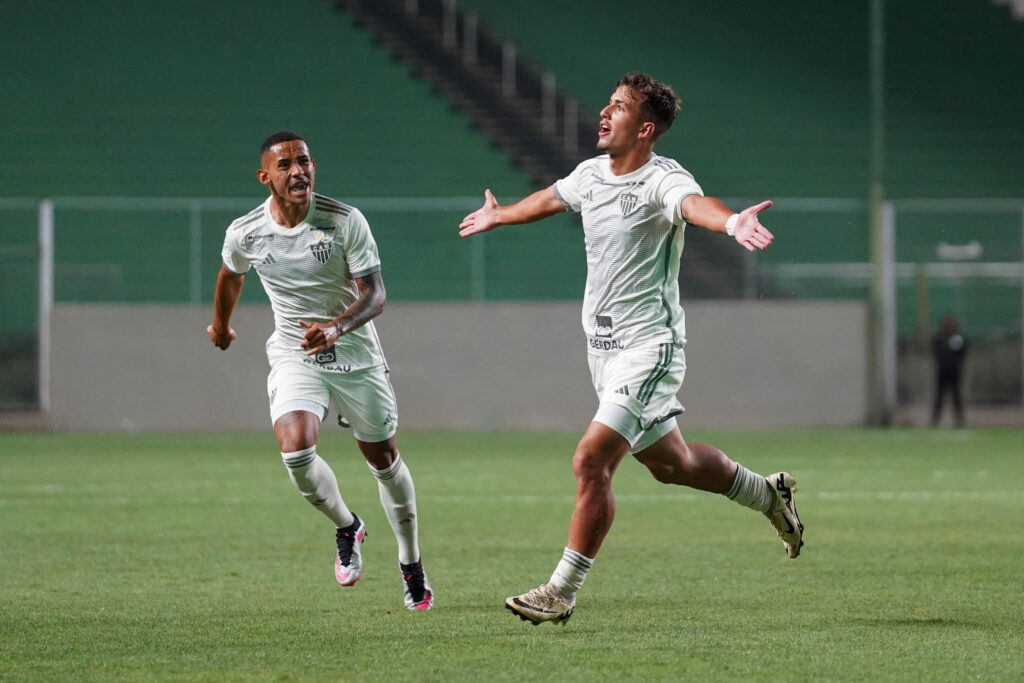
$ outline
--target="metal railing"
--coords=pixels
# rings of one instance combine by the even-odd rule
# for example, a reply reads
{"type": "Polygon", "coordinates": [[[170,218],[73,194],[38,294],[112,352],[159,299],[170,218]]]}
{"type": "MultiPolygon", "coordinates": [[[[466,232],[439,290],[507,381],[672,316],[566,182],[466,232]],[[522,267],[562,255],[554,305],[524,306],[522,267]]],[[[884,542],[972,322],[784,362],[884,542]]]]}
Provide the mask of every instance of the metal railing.
{"type": "MultiPolygon", "coordinates": [[[[1024,357],[1024,335],[1020,330],[1024,316],[1024,199],[996,200],[963,199],[925,200],[908,199],[885,202],[882,213],[885,250],[879,263],[861,261],[819,262],[807,258],[802,262],[775,262],[757,257],[743,258],[741,274],[746,299],[765,296],[767,282],[795,283],[821,281],[850,284],[848,298],[863,298],[863,292],[876,277],[883,283],[882,316],[885,341],[883,362],[887,386],[887,399],[895,404],[898,331],[897,289],[917,277],[1006,283],[1003,291],[1021,291],[1021,310],[1006,313],[1005,327],[1020,336],[1024,357]],[[913,217],[931,216],[924,222],[941,226],[943,215],[971,215],[981,222],[997,215],[1006,228],[994,248],[982,249],[979,242],[938,242],[926,261],[900,261],[897,252],[899,226],[913,217]]],[[[226,225],[221,218],[214,225],[204,223],[205,214],[216,211],[240,215],[257,204],[260,198],[60,197],[45,199],[0,197],[0,212],[36,213],[38,236],[38,342],[39,402],[44,411],[49,407],[50,337],[49,323],[55,300],[63,300],[55,288],[55,242],[60,216],[68,212],[113,211],[161,211],[181,214],[180,224],[188,245],[181,276],[188,281],[186,301],[197,305],[209,296],[209,273],[204,274],[204,232],[215,227],[220,234],[226,225]]],[[[845,216],[864,211],[866,202],[856,199],[818,198],[779,198],[771,212],[770,225],[784,226],[801,214],[827,225],[839,224],[845,216]]],[[[376,197],[350,198],[349,202],[365,211],[429,214],[443,212],[458,216],[481,206],[480,197],[453,196],[449,197],[376,197]]],[[[468,300],[481,301],[489,299],[486,236],[468,241],[468,300]]],[[[745,206],[752,203],[745,198],[726,199],[730,206],[745,206]]],[[[807,291],[789,295],[808,296],[807,291]]],[[[453,222],[450,235],[456,236],[453,222]]],[[[73,292],[64,298],[73,300],[73,292]]]]}

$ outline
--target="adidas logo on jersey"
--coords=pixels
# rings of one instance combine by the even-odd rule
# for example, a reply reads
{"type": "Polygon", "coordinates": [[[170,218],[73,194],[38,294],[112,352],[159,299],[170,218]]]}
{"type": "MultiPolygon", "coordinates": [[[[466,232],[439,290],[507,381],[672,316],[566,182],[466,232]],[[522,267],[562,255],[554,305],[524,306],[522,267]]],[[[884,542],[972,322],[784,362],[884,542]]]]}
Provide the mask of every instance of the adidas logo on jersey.
{"type": "Polygon", "coordinates": [[[624,385],[615,391],[614,393],[622,395],[629,396],[630,394],[628,387],[628,386],[624,385]]]}

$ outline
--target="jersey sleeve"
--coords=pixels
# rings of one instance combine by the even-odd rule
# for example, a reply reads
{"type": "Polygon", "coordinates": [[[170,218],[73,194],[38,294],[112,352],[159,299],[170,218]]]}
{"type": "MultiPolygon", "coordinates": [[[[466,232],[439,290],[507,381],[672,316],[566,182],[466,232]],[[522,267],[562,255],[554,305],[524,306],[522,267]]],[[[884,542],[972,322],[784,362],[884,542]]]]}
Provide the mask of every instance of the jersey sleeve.
{"type": "Polygon", "coordinates": [[[552,188],[556,196],[563,205],[569,211],[580,213],[582,209],[582,191],[580,185],[582,175],[581,170],[584,164],[580,163],[570,175],[555,182],[552,186],[552,188]]]}
{"type": "Polygon", "coordinates": [[[347,229],[343,231],[343,246],[346,260],[350,274],[353,279],[367,275],[380,270],[380,261],[377,246],[370,230],[369,224],[361,212],[357,208],[349,215],[347,229]]]}
{"type": "Polygon", "coordinates": [[[681,202],[686,196],[694,194],[703,196],[703,191],[692,175],[684,169],[677,169],[666,174],[661,181],[655,191],[654,198],[660,207],[665,217],[675,225],[681,225],[685,222],[681,210],[681,202]]]}
{"type": "Polygon", "coordinates": [[[239,275],[245,274],[250,269],[251,265],[249,260],[243,252],[239,240],[241,230],[232,229],[233,226],[226,231],[224,243],[222,249],[222,260],[225,267],[232,272],[239,275]]]}

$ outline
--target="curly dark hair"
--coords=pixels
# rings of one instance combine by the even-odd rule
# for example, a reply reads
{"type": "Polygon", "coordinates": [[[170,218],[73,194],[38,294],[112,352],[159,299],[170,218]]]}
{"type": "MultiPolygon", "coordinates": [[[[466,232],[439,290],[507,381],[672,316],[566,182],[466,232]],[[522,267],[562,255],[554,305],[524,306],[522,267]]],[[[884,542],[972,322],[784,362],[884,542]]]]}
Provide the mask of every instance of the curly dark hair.
{"type": "Polygon", "coordinates": [[[616,87],[626,86],[631,90],[642,95],[641,110],[655,125],[655,140],[664,134],[671,126],[680,109],[680,99],[669,85],[663,83],[644,73],[638,72],[631,72],[624,75],[618,80],[616,87]]]}

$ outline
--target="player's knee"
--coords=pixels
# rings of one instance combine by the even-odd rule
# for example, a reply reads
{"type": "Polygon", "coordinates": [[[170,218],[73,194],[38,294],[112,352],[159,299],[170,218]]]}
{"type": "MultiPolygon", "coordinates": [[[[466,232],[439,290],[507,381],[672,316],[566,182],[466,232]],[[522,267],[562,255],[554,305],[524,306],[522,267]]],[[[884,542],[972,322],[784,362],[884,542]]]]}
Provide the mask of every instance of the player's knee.
{"type": "Polygon", "coordinates": [[[393,438],[384,441],[372,443],[368,442],[357,441],[358,446],[368,464],[375,469],[380,470],[386,469],[392,465],[399,457],[399,453],[397,447],[393,438]]]}
{"type": "Polygon", "coordinates": [[[292,411],[284,415],[275,422],[274,429],[281,451],[285,453],[301,451],[306,449],[315,447],[317,443],[319,427],[319,418],[305,411],[292,411]]]}
{"type": "Polygon", "coordinates": [[[316,446],[316,439],[308,434],[297,432],[292,432],[284,434],[279,434],[279,444],[281,452],[288,453],[302,451],[316,446]]]}
{"type": "Polygon", "coordinates": [[[668,484],[676,483],[679,475],[678,474],[677,468],[665,463],[649,463],[644,463],[655,480],[661,483],[668,484]]]}
{"type": "Polygon", "coordinates": [[[573,459],[573,470],[578,482],[582,484],[607,484],[611,482],[612,471],[606,459],[599,454],[580,445],[574,454],[573,459]]]}
{"type": "Polygon", "coordinates": [[[656,481],[666,484],[686,485],[692,482],[694,471],[694,461],[692,452],[687,446],[678,452],[674,452],[663,456],[657,459],[649,458],[638,458],[645,466],[656,481]]]}

